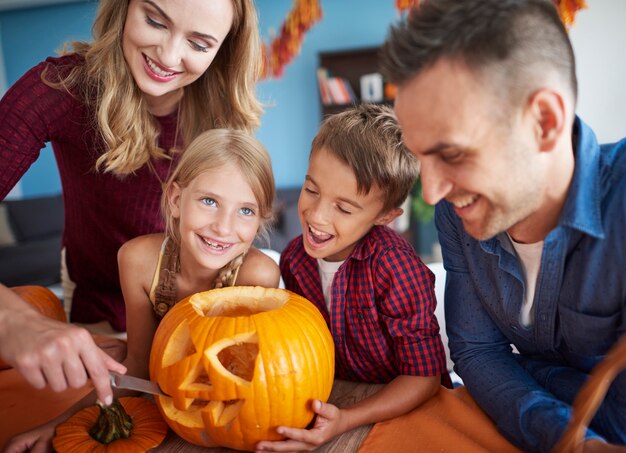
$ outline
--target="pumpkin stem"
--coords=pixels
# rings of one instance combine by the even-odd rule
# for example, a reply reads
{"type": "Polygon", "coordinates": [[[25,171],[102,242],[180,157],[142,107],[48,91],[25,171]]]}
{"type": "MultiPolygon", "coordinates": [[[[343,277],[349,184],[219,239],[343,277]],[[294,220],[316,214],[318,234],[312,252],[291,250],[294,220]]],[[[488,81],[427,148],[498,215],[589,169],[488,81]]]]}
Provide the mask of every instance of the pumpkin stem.
{"type": "Polygon", "coordinates": [[[90,436],[100,443],[105,445],[122,438],[126,438],[130,437],[133,426],[131,418],[126,412],[117,398],[110,406],[106,406],[100,402],[97,403],[100,409],[100,414],[89,432],[90,436]]]}

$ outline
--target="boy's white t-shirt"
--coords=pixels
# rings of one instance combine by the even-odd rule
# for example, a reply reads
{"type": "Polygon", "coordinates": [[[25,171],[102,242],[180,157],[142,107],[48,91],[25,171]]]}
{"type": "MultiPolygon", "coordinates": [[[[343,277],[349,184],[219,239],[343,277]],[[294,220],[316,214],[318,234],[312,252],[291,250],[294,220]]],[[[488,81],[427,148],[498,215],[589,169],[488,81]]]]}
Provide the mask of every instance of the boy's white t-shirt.
{"type": "Polygon", "coordinates": [[[324,298],[328,309],[330,310],[331,300],[331,291],[332,283],[334,276],[340,267],[345,261],[330,262],[323,259],[318,258],[317,260],[321,281],[321,285],[323,292],[324,298]]]}
{"type": "Polygon", "coordinates": [[[530,244],[519,243],[513,240],[509,234],[509,238],[521,262],[525,277],[526,282],[524,300],[520,312],[520,322],[523,326],[528,327],[534,322],[533,311],[534,295],[540,267],[543,247],[544,242],[542,241],[530,244]]]}

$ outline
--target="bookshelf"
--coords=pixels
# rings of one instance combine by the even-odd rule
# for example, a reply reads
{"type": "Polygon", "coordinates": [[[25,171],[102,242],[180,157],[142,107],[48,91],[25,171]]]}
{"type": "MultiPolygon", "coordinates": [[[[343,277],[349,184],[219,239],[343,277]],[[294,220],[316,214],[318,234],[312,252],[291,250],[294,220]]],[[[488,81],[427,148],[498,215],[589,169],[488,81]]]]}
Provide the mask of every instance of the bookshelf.
{"type": "MultiPolygon", "coordinates": [[[[360,84],[362,76],[366,74],[379,73],[378,60],[379,47],[368,47],[364,48],[359,48],[325,52],[318,53],[318,77],[319,75],[319,69],[325,69],[329,77],[334,77],[339,78],[348,83],[354,94],[355,99],[345,103],[335,102],[325,103],[322,99],[321,87],[317,86],[320,90],[320,101],[322,109],[322,117],[331,114],[340,112],[350,105],[361,102],[362,96],[360,84]]],[[[384,99],[379,102],[391,105],[393,101],[390,99],[384,99]]]]}

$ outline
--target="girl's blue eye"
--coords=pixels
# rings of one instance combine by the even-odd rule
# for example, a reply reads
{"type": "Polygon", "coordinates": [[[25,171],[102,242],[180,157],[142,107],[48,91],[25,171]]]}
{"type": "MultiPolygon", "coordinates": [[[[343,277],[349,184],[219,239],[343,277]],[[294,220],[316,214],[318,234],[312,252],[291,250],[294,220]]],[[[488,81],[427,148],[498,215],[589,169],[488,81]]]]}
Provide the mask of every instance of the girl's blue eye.
{"type": "Polygon", "coordinates": [[[255,214],[253,210],[251,208],[245,207],[240,209],[241,213],[246,216],[252,216],[255,214]]]}
{"type": "Polygon", "coordinates": [[[204,204],[208,206],[213,206],[217,203],[216,202],[214,199],[210,198],[202,198],[201,201],[204,204]]]}

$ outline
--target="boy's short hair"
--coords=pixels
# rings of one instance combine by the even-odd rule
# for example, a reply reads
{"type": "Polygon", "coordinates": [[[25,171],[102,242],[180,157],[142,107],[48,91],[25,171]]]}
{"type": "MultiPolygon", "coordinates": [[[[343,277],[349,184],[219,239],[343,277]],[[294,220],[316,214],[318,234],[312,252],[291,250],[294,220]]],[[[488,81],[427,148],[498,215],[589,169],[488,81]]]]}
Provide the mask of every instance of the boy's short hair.
{"type": "Polygon", "coordinates": [[[368,194],[374,185],[380,188],[383,194],[383,213],[398,207],[403,203],[413,186],[419,173],[419,163],[403,144],[401,131],[393,110],[389,107],[375,104],[361,104],[340,113],[328,116],[322,123],[318,132],[312,143],[311,155],[322,148],[346,164],[354,171],[357,182],[357,190],[361,193],[368,194]]]}

